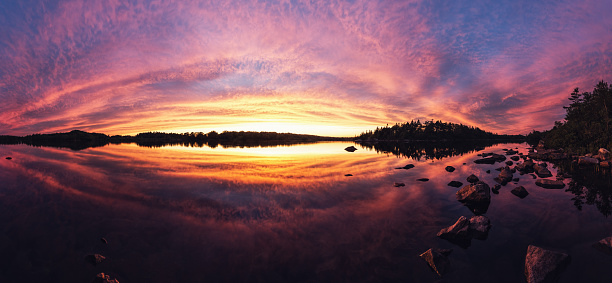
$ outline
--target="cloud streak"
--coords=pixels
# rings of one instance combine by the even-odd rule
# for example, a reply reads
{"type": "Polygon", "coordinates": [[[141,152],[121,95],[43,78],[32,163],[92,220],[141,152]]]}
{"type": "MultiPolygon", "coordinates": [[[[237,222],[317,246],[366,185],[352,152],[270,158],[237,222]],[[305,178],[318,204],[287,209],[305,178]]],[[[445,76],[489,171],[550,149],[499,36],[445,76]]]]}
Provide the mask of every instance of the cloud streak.
{"type": "Polygon", "coordinates": [[[562,107],[574,86],[587,90],[612,73],[612,20],[608,16],[612,10],[604,1],[568,2],[526,1],[257,1],[32,1],[0,4],[0,134],[25,134],[78,129],[116,134],[129,134],[153,130],[172,131],[219,130],[230,129],[292,131],[328,135],[352,135],[375,126],[415,119],[436,119],[479,126],[484,129],[502,133],[525,133],[533,129],[547,129],[564,115],[562,107]]]}

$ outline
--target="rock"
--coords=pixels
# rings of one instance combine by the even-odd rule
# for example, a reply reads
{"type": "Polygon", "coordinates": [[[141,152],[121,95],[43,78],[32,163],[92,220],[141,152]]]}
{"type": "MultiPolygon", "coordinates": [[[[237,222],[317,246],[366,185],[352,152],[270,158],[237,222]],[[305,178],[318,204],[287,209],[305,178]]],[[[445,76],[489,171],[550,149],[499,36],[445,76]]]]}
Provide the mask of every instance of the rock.
{"type": "Polygon", "coordinates": [[[490,202],[490,187],[485,183],[481,181],[474,183],[466,186],[457,192],[456,195],[457,199],[469,208],[473,212],[478,215],[479,214],[484,214],[488,209],[490,202]]]}
{"type": "Polygon", "coordinates": [[[555,180],[543,179],[540,179],[536,180],[536,185],[547,189],[561,189],[565,187],[565,185],[562,180],[555,180]]]}
{"type": "Polygon", "coordinates": [[[354,175],[351,174],[346,174],[343,176],[350,177],[354,175]]]}
{"type": "Polygon", "coordinates": [[[608,255],[612,255],[612,237],[607,237],[594,244],[593,247],[600,251],[605,253],[608,255]]]}
{"type": "Polygon", "coordinates": [[[470,183],[474,183],[479,181],[479,178],[473,174],[472,174],[465,179],[470,183]]]}
{"type": "Polygon", "coordinates": [[[589,165],[598,164],[599,162],[600,161],[596,158],[595,158],[584,156],[580,157],[579,156],[578,163],[580,165],[589,165]]]}
{"type": "Polygon", "coordinates": [[[105,275],[104,273],[100,273],[96,275],[96,278],[91,282],[94,283],[119,283],[119,281],[115,279],[111,279],[109,275],[105,275]]]}
{"type": "Polygon", "coordinates": [[[100,239],[103,244],[108,244],[108,241],[104,238],[103,237],[100,239]]]}
{"type": "Polygon", "coordinates": [[[99,254],[88,254],[85,259],[90,263],[94,265],[97,265],[101,263],[105,260],[105,257],[99,254]]]}
{"type": "Polygon", "coordinates": [[[512,156],[510,159],[514,161],[519,161],[520,159],[520,157],[518,156],[512,156]]]}
{"type": "Polygon", "coordinates": [[[518,154],[518,151],[516,151],[511,149],[507,151],[506,154],[507,155],[514,155],[518,154]]]}
{"type": "Polygon", "coordinates": [[[401,187],[406,186],[404,185],[406,184],[402,183],[395,182],[394,185],[394,187],[401,187]]]}
{"type": "Polygon", "coordinates": [[[537,176],[536,175],[532,173],[533,174],[528,174],[533,177],[531,178],[533,179],[537,179],[537,176]]]}
{"type": "Polygon", "coordinates": [[[412,164],[408,164],[403,167],[399,167],[394,169],[405,169],[407,170],[415,167],[416,166],[412,164]]]}
{"type": "Polygon", "coordinates": [[[483,240],[487,238],[488,234],[489,231],[491,227],[490,220],[485,216],[474,216],[469,219],[469,231],[472,237],[478,239],[483,240]]]}
{"type": "Polygon", "coordinates": [[[505,162],[505,164],[509,166],[513,165],[513,161],[509,161],[511,160],[505,162]]]}
{"type": "Polygon", "coordinates": [[[417,179],[417,181],[426,182],[430,180],[427,178],[419,178],[421,179],[417,179]]]}
{"type": "Polygon", "coordinates": [[[492,187],[494,188],[491,188],[492,192],[497,194],[498,192],[499,194],[499,188],[500,190],[501,186],[502,185],[496,184],[492,187]]]}
{"type": "Polygon", "coordinates": [[[488,174],[490,174],[491,171],[489,170],[484,171],[488,174]]]}
{"type": "Polygon", "coordinates": [[[448,183],[448,186],[454,187],[458,187],[457,188],[462,186],[463,184],[462,182],[456,181],[452,181],[448,183]]]}
{"type": "Polygon", "coordinates": [[[600,166],[603,168],[610,168],[610,162],[608,161],[602,161],[601,163],[600,161],[600,166]]]}
{"type": "Polygon", "coordinates": [[[455,240],[461,240],[470,238],[469,227],[469,221],[465,216],[461,216],[454,224],[446,228],[440,230],[437,234],[437,236],[444,239],[455,240]]]}
{"type": "Polygon", "coordinates": [[[13,158],[11,157],[6,157],[7,160],[11,160],[13,158]]]}
{"type": "Polygon", "coordinates": [[[433,270],[435,272],[440,276],[443,276],[448,270],[450,266],[450,262],[448,258],[452,251],[452,249],[442,249],[432,248],[423,253],[419,256],[426,261],[433,270]]]}
{"type": "Polygon", "coordinates": [[[448,172],[452,172],[455,171],[455,168],[451,166],[446,166],[445,170],[448,172]]]}
{"type": "Polygon", "coordinates": [[[520,187],[517,187],[512,190],[511,189],[511,193],[522,199],[526,197],[529,193],[528,192],[523,186],[518,186],[520,187]]]}
{"type": "Polygon", "coordinates": [[[525,275],[528,283],[551,282],[557,282],[561,272],[566,268],[570,261],[569,255],[564,253],[552,251],[531,245],[528,245],[527,254],[525,260],[525,275]]]}
{"type": "Polygon", "coordinates": [[[357,150],[357,148],[353,146],[348,146],[350,147],[346,147],[345,150],[349,152],[353,152],[357,150]]]}
{"type": "Polygon", "coordinates": [[[497,161],[495,159],[491,157],[486,157],[488,158],[483,158],[474,160],[473,162],[477,164],[493,164],[497,161]]]}
{"type": "Polygon", "coordinates": [[[517,164],[515,167],[518,171],[526,173],[532,173],[535,171],[534,168],[534,164],[533,160],[529,159],[522,163],[517,164]]]}
{"type": "Polygon", "coordinates": [[[503,186],[504,186],[509,182],[511,181],[513,177],[513,173],[512,172],[508,166],[507,166],[503,168],[498,176],[494,178],[494,180],[503,186]]]}
{"type": "Polygon", "coordinates": [[[600,148],[598,151],[598,155],[601,160],[604,161],[608,161],[612,159],[612,154],[608,150],[604,148],[600,148]]]}
{"type": "Polygon", "coordinates": [[[546,163],[541,163],[534,166],[535,173],[536,173],[538,177],[543,178],[551,177],[553,176],[546,166],[546,163]]]}

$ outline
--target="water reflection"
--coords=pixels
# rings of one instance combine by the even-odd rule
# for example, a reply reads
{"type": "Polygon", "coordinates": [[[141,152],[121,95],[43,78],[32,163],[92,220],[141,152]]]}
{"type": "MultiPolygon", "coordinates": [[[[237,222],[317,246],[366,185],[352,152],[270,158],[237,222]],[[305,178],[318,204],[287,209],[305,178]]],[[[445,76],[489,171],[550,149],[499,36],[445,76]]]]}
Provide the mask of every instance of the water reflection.
{"type": "Polygon", "coordinates": [[[483,140],[477,140],[466,142],[450,141],[446,141],[400,142],[390,142],[362,143],[361,146],[365,148],[372,149],[379,153],[388,154],[392,154],[401,157],[413,158],[417,160],[426,159],[424,160],[438,159],[471,153],[500,143],[499,141],[483,140]]]}
{"type": "MultiPolygon", "coordinates": [[[[77,151],[47,147],[39,148],[20,145],[0,146],[0,154],[13,159],[0,161],[0,224],[0,282],[89,282],[98,272],[105,272],[122,282],[169,282],[237,281],[293,282],[298,281],[390,281],[431,282],[439,279],[417,255],[432,247],[452,248],[457,246],[435,236],[438,231],[454,223],[459,216],[469,216],[473,213],[455,199],[457,189],[447,185],[451,180],[464,181],[472,173],[491,185],[495,174],[484,173],[500,165],[474,164],[475,151],[443,158],[399,158],[363,148],[351,153],[343,150],[354,143],[331,142],[285,147],[217,147],[177,147],[147,148],[131,144],[111,145],[77,151]],[[83,260],[90,253],[100,253],[108,259],[96,267],[83,260]],[[406,170],[395,170],[411,162],[416,167],[406,170]],[[393,182],[404,182],[406,187],[394,188],[393,182]],[[444,170],[449,164],[457,169],[452,172],[444,170]],[[100,244],[100,236],[108,240],[108,245],[100,244]],[[429,182],[417,182],[418,178],[428,178],[429,182]]],[[[487,240],[473,242],[469,248],[456,250],[451,257],[451,270],[445,279],[451,282],[514,282],[523,280],[522,265],[527,244],[540,244],[575,250],[591,255],[578,244],[598,240],[612,229],[612,224],[595,211],[586,208],[578,215],[564,192],[540,189],[534,185],[531,176],[525,175],[518,182],[531,192],[527,198],[521,200],[510,193],[510,183],[493,196],[487,215],[493,224],[487,240]]],[[[578,282],[584,272],[609,278],[611,271],[602,267],[610,262],[581,258],[563,276],[578,282]]],[[[501,152],[502,145],[486,148],[487,152],[501,152]]],[[[525,145],[513,144],[504,146],[525,150],[525,145]]]]}

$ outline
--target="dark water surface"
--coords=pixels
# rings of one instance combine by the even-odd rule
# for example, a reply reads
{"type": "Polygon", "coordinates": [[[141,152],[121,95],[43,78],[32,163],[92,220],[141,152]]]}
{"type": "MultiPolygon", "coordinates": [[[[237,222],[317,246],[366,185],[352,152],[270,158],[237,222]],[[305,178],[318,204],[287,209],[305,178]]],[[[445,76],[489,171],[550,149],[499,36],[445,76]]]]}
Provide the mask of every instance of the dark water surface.
{"type": "Polygon", "coordinates": [[[357,145],[358,151],[351,153],[342,150],[353,143],[332,142],[282,147],[254,148],[201,148],[179,147],[145,148],[130,144],[114,145],[77,151],[66,149],[9,145],[0,147],[0,282],[89,282],[101,271],[122,282],[336,282],[357,281],[380,282],[524,282],[524,258],[529,244],[566,251],[573,259],[559,282],[612,282],[612,257],[590,247],[599,240],[612,235],[612,221],[594,205],[585,204],[578,210],[572,193],[564,190],[547,190],[536,186],[532,176],[515,174],[520,180],[502,187],[499,194],[492,196],[491,204],[485,215],[491,219],[492,227],[486,240],[473,240],[470,247],[462,248],[435,236],[439,230],[453,224],[460,216],[472,217],[473,213],[455,199],[457,189],[446,185],[453,180],[463,182],[472,173],[493,187],[499,165],[479,165],[472,162],[482,152],[503,153],[502,148],[516,148],[526,154],[527,144],[502,144],[449,157],[428,158],[426,154],[414,159],[380,152],[357,145]],[[440,279],[417,255],[432,247],[452,248],[450,272],[440,279]],[[85,255],[101,253],[107,260],[96,266],[85,261],[85,255]],[[515,196],[509,191],[520,184],[530,193],[524,200],[515,196]],[[396,170],[409,163],[416,165],[411,170],[396,170]],[[452,174],[444,170],[447,165],[457,167],[452,174]],[[393,182],[404,182],[406,187],[395,188],[393,182]],[[429,178],[429,182],[417,182],[417,178],[429,178]],[[103,237],[109,242],[104,245],[99,239],[103,237]]]}

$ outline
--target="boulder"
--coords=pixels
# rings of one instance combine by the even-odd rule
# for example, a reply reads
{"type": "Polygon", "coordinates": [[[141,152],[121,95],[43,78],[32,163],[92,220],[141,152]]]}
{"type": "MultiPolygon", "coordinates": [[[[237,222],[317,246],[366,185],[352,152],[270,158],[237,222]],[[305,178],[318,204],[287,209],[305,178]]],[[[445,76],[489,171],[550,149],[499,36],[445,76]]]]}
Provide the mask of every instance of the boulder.
{"type": "Polygon", "coordinates": [[[513,165],[513,161],[508,160],[508,161],[505,162],[505,164],[509,166],[513,165]]]}
{"type": "Polygon", "coordinates": [[[101,263],[105,260],[105,257],[99,254],[90,254],[85,257],[86,261],[94,265],[97,265],[101,263]]]}
{"type": "Polygon", "coordinates": [[[520,163],[515,166],[516,170],[526,173],[532,173],[535,171],[534,168],[534,164],[533,160],[529,159],[524,162],[520,163]]]}
{"type": "Polygon", "coordinates": [[[395,182],[394,185],[394,187],[401,187],[406,186],[404,185],[406,184],[402,183],[395,182]]]}
{"type": "Polygon", "coordinates": [[[552,174],[545,165],[547,164],[545,163],[541,163],[534,166],[535,172],[536,173],[538,177],[543,178],[552,177],[552,174]]]}
{"type": "Polygon", "coordinates": [[[514,161],[519,161],[520,159],[520,157],[518,156],[513,156],[509,158],[514,161]]]}
{"type": "Polygon", "coordinates": [[[612,154],[608,150],[604,148],[600,148],[598,151],[598,155],[601,161],[607,161],[612,160],[612,154]]]}
{"type": "Polygon", "coordinates": [[[513,177],[513,173],[512,172],[508,166],[507,166],[503,168],[498,176],[494,178],[494,180],[503,186],[504,186],[509,182],[511,181],[513,177]]]}
{"type": "Polygon", "coordinates": [[[482,216],[474,216],[469,219],[469,231],[472,237],[478,239],[483,240],[487,238],[488,234],[489,231],[491,227],[490,220],[485,216],[480,215],[482,216]]]}
{"type": "Polygon", "coordinates": [[[526,197],[529,194],[527,190],[522,186],[519,186],[510,191],[512,192],[511,193],[518,197],[522,199],[526,197]]]}
{"type": "Polygon", "coordinates": [[[474,183],[479,181],[479,178],[473,174],[472,174],[465,179],[470,183],[474,183]]]}
{"type": "Polygon", "coordinates": [[[357,150],[357,148],[353,146],[348,146],[350,147],[346,147],[344,150],[349,152],[353,152],[357,150]]]}
{"type": "Polygon", "coordinates": [[[593,247],[607,254],[608,255],[612,255],[612,237],[607,237],[594,244],[593,247]]]}
{"type": "Polygon", "coordinates": [[[580,156],[582,157],[579,157],[578,162],[579,165],[589,165],[598,164],[599,162],[600,161],[596,158],[584,156],[580,156]]]}
{"type": "Polygon", "coordinates": [[[562,180],[556,180],[542,179],[538,179],[535,184],[538,186],[548,189],[561,189],[565,187],[565,185],[562,180]]]}
{"type": "Polygon", "coordinates": [[[457,188],[462,186],[463,184],[462,182],[456,181],[452,181],[448,183],[448,186],[454,187],[458,187],[457,188]]]}
{"type": "Polygon", "coordinates": [[[441,238],[463,247],[468,247],[471,243],[471,239],[474,238],[482,240],[486,239],[491,226],[490,221],[486,216],[473,216],[469,219],[463,216],[461,216],[454,224],[446,228],[440,230],[436,235],[441,238]]]}
{"type": "Polygon", "coordinates": [[[529,245],[527,250],[527,254],[525,260],[525,275],[528,283],[553,282],[557,281],[562,271],[566,268],[570,261],[570,256],[564,253],[552,251],[535,246],[529,245]]]}
{"type": "Polygon", "coordinates": [[[455,171],[455,168],[451,166],[446,166],[445,170],[448,172],[452,172],[455,171]]]}
{"type": "Polygon", "coordinates": [[[478,182],[468,185],[463,188],[456,193],[457,199],[469,208],[473,213],[477,214],[484,214],[488,209],[490,202],[490,187],[485,183],[479,180],[478,182]]]}
{"type": "Polygon", "coordinates": [[[444,239],[455,240],[460,240],[469,239],[470,237],[469,225],[470,221],[465,217],[461,216],[454,224],[448,227],[441,230],[437,233],[437,236],[444,239]]]}
{"type": "Polygon", "coordinates": [[[442,249],[432,248],[423,253],[419,256],[426,261],[431,268],[440,276],[443,276],[448,270],[450,266],[450,262],[448,258],[452,251],[452,249],[442,249]]]}
{"type": "Polygon", "coordinates": [[[417,179],[417,181],[426,182],[430,180],[427,178],[419,178],[421,179],[417,179]]]}
{"type": "Polygon", "coordinates": [[[416,166],[412,164],[408,164],[403,167],[399,167],[394,169],[405,169],[407,170],[415,167],[416,166]]]}

